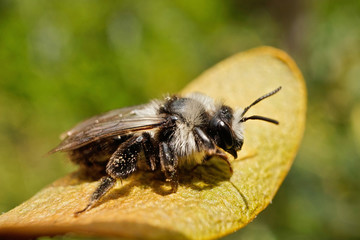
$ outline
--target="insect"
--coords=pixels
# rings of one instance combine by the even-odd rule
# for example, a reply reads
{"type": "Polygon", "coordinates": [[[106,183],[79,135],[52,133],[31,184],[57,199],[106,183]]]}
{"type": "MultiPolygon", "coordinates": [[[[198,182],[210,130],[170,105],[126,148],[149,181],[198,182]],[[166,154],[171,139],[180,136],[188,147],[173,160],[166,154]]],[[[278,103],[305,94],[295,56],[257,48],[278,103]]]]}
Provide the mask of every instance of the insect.
{"type": "Polygon", "coordinates": [[[95,116],[78,124],[63,135],[63,141],[49,153],[60,152],[68,152],[70,159],[90,172],[100,171],[103,175],[97,188],[93,193],[87,206],[83,210],[77,211],[75,215],[86,211],[93,207],[115,184],[118,179],[125,179],[137,170],[161,171],[164,175],[166,180],[171,183],[172,191],[176,192],[178,185],[178,170],[187,166],[201,164],[216,155],[227,161],[226,151],[237,159],[237,151],[241,150],[244,142],[244,130],[243,123],[249,120],[261,120],[275,124],[279,124],[276,120],[262,116],[255,115],[247,117],[245,115],[250,108],[264,99],[277,93],[281,87],[265,94],[243,109],[234,110],[230,107],[220,103],[205,95],[198,93],[189,94],[184,97],[175,96],[167,97],[162,100],[154,100],[148,104],[113,110],[102,115],[95,116]]]}

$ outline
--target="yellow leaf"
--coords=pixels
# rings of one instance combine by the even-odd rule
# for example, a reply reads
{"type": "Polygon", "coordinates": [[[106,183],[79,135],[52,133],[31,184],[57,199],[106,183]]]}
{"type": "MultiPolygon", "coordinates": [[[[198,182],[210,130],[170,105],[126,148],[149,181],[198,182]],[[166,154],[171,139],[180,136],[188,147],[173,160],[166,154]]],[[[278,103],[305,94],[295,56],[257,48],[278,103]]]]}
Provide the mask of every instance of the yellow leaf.
{"type": "Polygon", "coordinates": [[[225,101],[225,103],[233,107],[245,107],[257,98],[281,85],[283,90],[255,106],[249,111],[248,115],[257,114],[270,117],[281,122],[278,126],[261,121],[246,121],[244,149],[239,152],[239,158],[231,161],[233,171],[232,175],[226,162],[219,159],[213,159],[207,164],[187,173],[183,172],[177,193],[168,194],[168,185],[150,173],[139,173],[120,183],[93,208],[77,217],[72,214],[85,207],[98,182],[85,181],[81,173],[73,173],[53,183],[16,208],[0,216],[0,236],[33,236],[54,235],[70,233],[104,236],[116,236],[132,238],[167,239],[210,239],[223,236],[245,226],[270,203],[289,170],[297,151],[304,131],[306,106],[306,88],[301,74],[294,62],[285,52],[269,47],[262,47],[235,55],[221,62],[204,73],[185,88],[182,93],[197,91],[225,101]]]}

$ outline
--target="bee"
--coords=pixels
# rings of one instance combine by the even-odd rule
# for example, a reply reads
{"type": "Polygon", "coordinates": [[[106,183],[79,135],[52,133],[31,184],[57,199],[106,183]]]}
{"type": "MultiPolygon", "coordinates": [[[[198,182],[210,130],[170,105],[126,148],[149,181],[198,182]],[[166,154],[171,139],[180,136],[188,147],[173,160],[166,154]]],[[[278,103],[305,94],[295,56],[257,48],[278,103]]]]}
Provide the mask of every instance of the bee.
{"type": "Polygon", "coordinates": [[[244,128],[243,123],[249,120],[260,120],[272,123],[279,124],[276,120],[262,116],[255,115],[247,117],[245,115],[250,108],[261,101],[277,93],[282,88],[280,87],[257,99],[247,107],[234,110],[230,107],[200,93],[189,94],[183,97],[175,96],[166,97],[162,100],[154,100],[147,104],[113,110],[104,114],[95,116],[78,124],[62,136],[63,141],[49,153],[68,152],[70,160],[90,172],[101,172],[103,176],[97,188],[93,193],[87,206],[74,214],[77,215],[90,209],[108,192],[113,188],[117,180],[125,179],[137,170],[159,171],[164,174],[166,181],[170,181],[173,193],[177,191],[179,179],[179,170],[189,166],[202,164],[214,156],[218,156],[228,162],[226,152],[237,158],[237,151],[241,150],[244,142],[244,128]]]}

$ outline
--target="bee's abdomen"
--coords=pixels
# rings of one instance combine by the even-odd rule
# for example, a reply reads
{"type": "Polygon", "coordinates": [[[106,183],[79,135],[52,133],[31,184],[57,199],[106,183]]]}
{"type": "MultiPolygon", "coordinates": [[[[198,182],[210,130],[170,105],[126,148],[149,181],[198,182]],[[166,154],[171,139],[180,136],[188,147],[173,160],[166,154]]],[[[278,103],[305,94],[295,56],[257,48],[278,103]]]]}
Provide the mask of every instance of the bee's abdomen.
{"type": "Polygon", "coordinates": [[[68,152],[70,160],[75,163],[87,168],[93,168],[95,167],[100,169],[104,169],[111,156],[116,150],[125,140],[129,138],[128,136],[123,136],[120,138],[108,138],[99,140],[88,144],[77,149],[72,150],[68,152]]]}

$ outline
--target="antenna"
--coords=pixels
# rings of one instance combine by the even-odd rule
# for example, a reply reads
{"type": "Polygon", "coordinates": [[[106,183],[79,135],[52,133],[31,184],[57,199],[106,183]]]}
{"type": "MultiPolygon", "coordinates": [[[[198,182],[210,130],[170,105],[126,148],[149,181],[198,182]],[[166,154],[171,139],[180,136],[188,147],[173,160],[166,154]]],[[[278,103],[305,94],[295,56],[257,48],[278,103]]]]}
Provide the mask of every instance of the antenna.
{"type": "Polygon", "coordinates": [[[242,119],[238,122],[244,122],[248,120],[261,120],[269,122],[275,124],[279,124],[279,122],[273,119],[261,116],[255,115],[248,117],[244,117],[244,116],[249,109],[261,101],[273,95],[279,91],[280,91],[282,87],[281,86],[271,92],[268,93],[262,96],[257,99],[252,103],[249,106],[245,107],[241,115],[242,119]]]}
{"type": "Polygon", "coordinates": [[[245,114],[250,108],[258,103],[263,100],[273,95],[279,91],[280,91],[282,87],[281,86],[271,92],[264,95],[255,100],[253,103],[248,106],[244,108],[244,110],[241,115],[243,117],[245,114]]]}
{"type": "Polygon", "coordinates": [[[248,120],[261,120],[265,121],[278,125],[279,123],[278,121],[273,119],[261,116],[255,115],[248,117],[243,117],[240,121],[240,122],[244,122],[248,120]]]}

